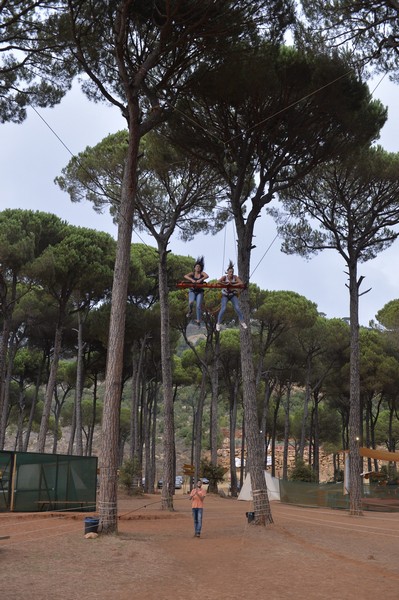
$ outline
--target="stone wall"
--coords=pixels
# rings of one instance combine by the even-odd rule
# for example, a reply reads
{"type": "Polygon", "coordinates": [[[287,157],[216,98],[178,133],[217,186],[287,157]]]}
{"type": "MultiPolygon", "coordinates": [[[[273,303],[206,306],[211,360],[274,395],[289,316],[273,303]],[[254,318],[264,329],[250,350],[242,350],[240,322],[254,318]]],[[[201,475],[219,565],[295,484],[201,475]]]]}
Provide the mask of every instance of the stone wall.
{"type": "MultiPolygon", "coordinates": [[[[320,470],[320,482],[332,481],[334,473],[333,460],[332,454],[326,454],[321,447],[320,452],[319,468],[320,470]]],[[[224,466],[228,469],[230,468],[230,439],[228,436],[228,430],[223,430],[223,439],[222,446],[218,451],[218,457],[220,464],[224,466]]],[[[283,444],[276,444],[275,449],[275,473],[276,477],[282,477],[283,471],[283,453],[284,449],[283,444]]],[[[295,453],[294,442],[289,444],[288,455],[288,470],[290,471],[295,465],[295,453]]],[[[240,441],[236,448],[235,456],[239,460],[241,456],[241,432],[236,431],[236,440],[240,441]]],[[[304,459],[307,463],[309,449],[305,448],[304,459]]],[[[343,470],[343,453],[340,456],[340,465],[343,470]]]]}

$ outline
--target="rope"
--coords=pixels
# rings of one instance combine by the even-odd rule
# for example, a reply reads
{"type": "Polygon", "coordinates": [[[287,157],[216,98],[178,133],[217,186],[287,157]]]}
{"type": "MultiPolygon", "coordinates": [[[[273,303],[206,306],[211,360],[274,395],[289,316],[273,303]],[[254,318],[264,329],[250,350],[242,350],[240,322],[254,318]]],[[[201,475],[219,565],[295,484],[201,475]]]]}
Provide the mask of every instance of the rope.
{"type": "MultiPolygon", "coordinates": [[[[253,130],[286,111],[307,99],[353,73],[353,67],[346,72],[333,80],[298,99],[264,119],[254,124],[253,126],[243,130],[242,133],[247,133],[253,130]]],[[[30,105],[32,109],[45,124],[69,153],[74,156],[72,152],[62,139],[37,110],[34,106],[30,105]]],[[[232,137],[225,142],[215,134],[196,122],[196,126],[200,126],[205,132],[218,140],[225,146],[230,142],[238,138],[240,134],[232,137]]],[[[270,249],[276,241],[278,234],[276,235],[253,270],[250,275],[250,279],[263,260],[270,249]]],[[[175,106],[171,105],[167,100],[163,99],[165,105],[180,113],[188,121],[195,121],[181,111],[175,106]]],[[[224,237],[223,262],[222,273],[224,272],[226,237],[226,227],[225,225],[224,237]]],[[[102,188],[101,183],[97,180],[80,164],[80,165],[93,180],[102,188]]],[[[386,75],[385,73],[372,92],[372,96],[382,82],[386,75]]],[[[135,230],[135,235],[147,246],[145,242],[135,230]]],[[[237,247],[235,243],[236,255],[236,262],[238,258],[237,247]]],[[[121,216],[118,207],[116,207],[119,217],[121,216]]]]}
{"type": "MultiPolygon", "coordinates": [[[[107,196],[106,192],[103,187],[100,180],[92,175],[79,160],[78,158],[71,150],[57,133],[50,125],[46,120],[32,104],[29,104],[30,107],[48,128],[72,157],[76,159],[80,167],[90,178],[103,192],[105,197],[107,196]]],[[[119,204],[115,205],[114,203],[114,207],[118,215],[118,218],[122,218],[126,221],[120,212],[119,208],[119,204]]],[[[136,230],[133,229],[133,233],[137,236],[144,245],[149,247],[136,230]]],[[[85,185],[86,189],[91,189],[86,185],[85,185]]]]}
{"type": "Polygon", "coordinates": [[[380,85],[387,75],[387,73],[385,73],[377,84],[374,88],[371,93],[372,97],[374,94],[374,93],[380,85]]]}
{"type": "MultiPolygon", "coordinates": [[[[252,276],[263,260],[279,236],[278,232],[276,234],[264,253],[261,258],[258,262],[255,267],[250,274],[250,278],[251,280],[252,276]]],[[[286,224],[290,217],[290,215],[289,214],[283,224],[283,226],[286,224]]]]}
{"type": "Polygon", "coordinates": [[[221,271],[222,275],[224,273],[225,257],[226,238],[226,232],[227,224],[225,224],[224,231],[224,241],[223,250],[222,267],[221,271]]]}

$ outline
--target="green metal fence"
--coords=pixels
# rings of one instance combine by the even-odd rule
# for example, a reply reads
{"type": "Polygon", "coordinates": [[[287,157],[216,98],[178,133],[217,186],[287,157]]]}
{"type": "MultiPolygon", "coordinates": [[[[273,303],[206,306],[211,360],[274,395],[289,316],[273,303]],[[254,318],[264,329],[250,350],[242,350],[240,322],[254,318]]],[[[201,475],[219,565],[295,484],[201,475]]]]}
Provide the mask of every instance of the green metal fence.
{"type": "MultiPolygon", "coordinates": [[[[303,506],[324,507],[339,509],[349,509],[350,495],[343,493],[343,483],[326,483],[320,484],[295,481],[285,481],[280,479],[279,483],[280,491],[280,498],[281,502],[290,503],[303,506]]],[[[364,510],[399,511],[399,485],[376,485],[364,484],[362,505],[364,510]]]]}
{"type": "Polygon", "coordinates": [[[97,457],[84,457],[78,456],[0,451],[0,511],[25,512],[33,512],[47,510],[95,511],[96,507],[97,457]]]}

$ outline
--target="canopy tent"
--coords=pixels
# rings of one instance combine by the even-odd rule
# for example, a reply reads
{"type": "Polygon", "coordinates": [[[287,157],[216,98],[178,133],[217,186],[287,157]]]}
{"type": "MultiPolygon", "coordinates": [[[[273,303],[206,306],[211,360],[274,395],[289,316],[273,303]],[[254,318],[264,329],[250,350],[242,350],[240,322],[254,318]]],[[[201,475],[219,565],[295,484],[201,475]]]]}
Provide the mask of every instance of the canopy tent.
{"type": "MultiPolygon", "coordinates": [[[[276,500],[280,501],[280,494],[279,479],[271,476],[271,474],[266,471],[264,471],[265,478],[269,500],[276,500]]],[[[248,473],[245,478],[244,482],[238,497],[238,500],[253,501],[252,489],[251,485],[250,474],[248,473]]]]}
{"type": "Polygon", "coordinates": [[[372,449],[365,447],[360,447],[359,452],[360,456],[374,459],[392,462],[399,462],[399,452],[391,452],[384,450],[378,450],[372,449]]]}
{"type": "MultiPolygon", "coordinates": [[[[362,458],[370,458],[376,460],[380,460],[390,462],[399,462],[399,452],[392,452],[385,450],[381,450],[364,447],[359,447],[359,453],[362,458]]],[[[350,459],[349,453],[349,449],[344,451],[345,457],[344,480],[344,494],[350,493],[349,463],[350,459]]],[[[363,471],[360,475],[363,476],[367,475],[367,479],[370,474],[370,472],[363,471]]]]}

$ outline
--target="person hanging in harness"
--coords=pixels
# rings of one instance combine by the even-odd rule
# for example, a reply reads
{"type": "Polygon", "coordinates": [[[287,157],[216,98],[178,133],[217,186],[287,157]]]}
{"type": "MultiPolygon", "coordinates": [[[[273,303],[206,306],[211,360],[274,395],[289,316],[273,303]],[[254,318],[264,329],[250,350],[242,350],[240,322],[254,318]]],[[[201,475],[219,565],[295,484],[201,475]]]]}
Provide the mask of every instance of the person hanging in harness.
{"type": "MultiPolygon", "coordinates": [[[[199,327],[201,323],[202,311],[202,303],[204,296],[204,290],[200,287],[194,287],[189,289],[189,309],[186,315],[187,318],[191,318],[193,310],[193,304],[196,303],[196,322],[199,327]]],[[[194,266],[193,271],[185,275],[183,278],[195,284],[202,284],[209,276],[204,270],[204,257],[200,256],[197,260],[194,266]]]]}
{"type": "Polygon", "coordinates": [[[231,260],[230,261],[225,275],[220,278],[218,282],[226,285],[227,287],[222,289],[222,294],[221,307],[217,319],[216,330],[220,332],[220,326],[222,319],[227,307],[227,304],[230,300],[238,317],[240,324],[243,329],[247,329],[247,326],[240,308],[237,295],[237,290],[233,289],[229,286],[243,286],[243,282],[238,276],[234,274],[234,266],[231,260]]]}

